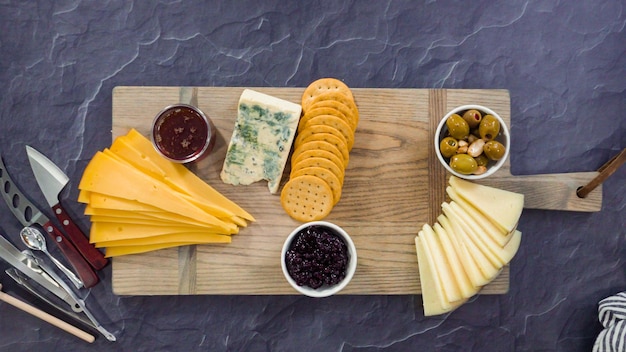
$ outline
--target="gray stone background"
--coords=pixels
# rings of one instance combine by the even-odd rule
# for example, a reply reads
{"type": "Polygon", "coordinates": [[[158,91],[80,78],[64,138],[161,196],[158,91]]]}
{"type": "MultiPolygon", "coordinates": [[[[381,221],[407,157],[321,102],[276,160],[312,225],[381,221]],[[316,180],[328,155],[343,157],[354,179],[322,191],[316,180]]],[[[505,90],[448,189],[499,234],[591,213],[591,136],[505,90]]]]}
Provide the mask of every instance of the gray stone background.
{"type": "MultiPolygon", "coordinates": [[[[65,204],[86,229],[89,223],[76,199],[78,182],[91,155],[111,144],[111,89],[117,85],[302,87],[321,76],[339,77],[352,87],[419,88],[501,88],[510,90],[512,122],[511,164],[514,175],[594,171],[626,146],[626,4],[623,0],[431,1],[26,1],[0,0],[0,150],[10,172],[23,189],[32,191],[35,203],[45,204],[34,183],[23,146],[29,144],[44,152],[71,176],[70,184],[64,194],[65,204]]],[[[625,256],[626,252],[626,166],[604,182],[602,211],[594,213],[525,210],[520,223],[524,236],[521,249],[511,264],[511,289],[507,295],[479,296],[449,315],[424,318],[420,296],[340,296],[319,300],[295,296],[118,297],[111,293],[110,266],[102,272],[103,283],[92,290],[89,298],[104,310],[98,314],[120,337],[112,344],[100,336],[91,346],[0,301],[0,351],[8,351],[324,351],[589,351],[601,327],[597,320],[597,301],[626,288],[625,256]]],[[[3,204],[0,211],[1,232],[16,241],[20,226],[3,204]]],[[[29,295],[12,285],[1,264],[0,279],[6,292],[25,298],[29,295]]]]}

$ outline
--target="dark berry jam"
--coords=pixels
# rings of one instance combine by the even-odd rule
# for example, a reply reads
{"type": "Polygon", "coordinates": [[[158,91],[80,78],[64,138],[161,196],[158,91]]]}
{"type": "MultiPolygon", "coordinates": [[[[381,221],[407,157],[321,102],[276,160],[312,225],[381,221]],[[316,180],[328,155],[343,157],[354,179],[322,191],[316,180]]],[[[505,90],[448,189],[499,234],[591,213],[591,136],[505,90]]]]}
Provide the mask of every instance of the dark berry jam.
{"type": "Polygon", "coordinates": [[[156,148],[161,154],[172,161],[181,162],[187,162],[196,160],[203,156],[203,154],[210,152],[214,138],[210,122],[201,111],[192,106],[178,104],[167,108],[158,115],[155,119],[152,132],[152,138],[156,148]]]}
{"type": "Polygon", "coordinates": [[[306,286],[316,289],[326,285],[335,285],[342,281],[345,277],[348,264],[350,259],[347,246],[343,239],[330,228],[323,226],[314,225],[306,227],[295,236],[286,253],[285,262],[288,273],[299,286],[306,286]]]}

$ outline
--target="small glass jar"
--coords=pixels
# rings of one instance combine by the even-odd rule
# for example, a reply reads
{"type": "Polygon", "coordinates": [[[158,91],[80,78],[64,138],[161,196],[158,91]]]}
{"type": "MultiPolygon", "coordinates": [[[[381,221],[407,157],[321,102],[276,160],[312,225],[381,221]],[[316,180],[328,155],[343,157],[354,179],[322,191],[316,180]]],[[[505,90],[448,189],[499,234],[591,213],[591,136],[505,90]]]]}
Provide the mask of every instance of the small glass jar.
{"type": "Polygon", "coordinates": [[[178,163],[186,163],[198,161],[207,156],[211,151],[215,143],[215,128],[212,122],[201,110],[194,106],[185,104],[175,104],[164,108],[155,118],[153,122],[151,137],[153,145],[159,154],[170,161],[178,163]]]}

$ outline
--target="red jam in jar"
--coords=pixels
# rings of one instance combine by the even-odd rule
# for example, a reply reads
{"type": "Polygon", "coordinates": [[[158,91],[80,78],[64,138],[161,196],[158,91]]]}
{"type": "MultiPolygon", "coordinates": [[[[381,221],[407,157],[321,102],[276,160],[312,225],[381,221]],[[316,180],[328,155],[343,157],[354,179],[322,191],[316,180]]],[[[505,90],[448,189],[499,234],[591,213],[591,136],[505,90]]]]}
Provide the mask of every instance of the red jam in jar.
{"type": "Polygon", "coordinates": [[[157,151],[168,160],[179,163],[185,163],[199,160],[210,153],[215,141],[214,127],[212,123],[201,110],[193,106],[184,104],[178,104],[167,107],[156,116],[152,128],[152,141],[157,151]]]}

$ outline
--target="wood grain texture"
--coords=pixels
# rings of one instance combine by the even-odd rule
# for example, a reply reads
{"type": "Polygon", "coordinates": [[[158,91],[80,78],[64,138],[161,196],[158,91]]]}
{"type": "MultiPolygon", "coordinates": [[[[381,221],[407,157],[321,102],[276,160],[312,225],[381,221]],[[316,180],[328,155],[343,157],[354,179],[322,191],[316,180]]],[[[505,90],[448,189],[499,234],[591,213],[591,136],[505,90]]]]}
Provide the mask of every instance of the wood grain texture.
{"type": "MultiPolygon", "coordinates": [[[[358,252],[358,266],[353,281],[339,294],[420,294],[420,287],[414,240],[419,228],[440,214],[440,203],[445,197],[445,183],[448,175],[431,154],[434,132],[438,120],[449,110],[459,105],[474,103],[486,105],[501,114],[505,121],[510,122],[510,98],[507,90],[364,89],[352,89],[360,111],[360,120],[346,173],[342,199],[326,219],[343,227],[351,234],[358,252]]],[[[297,294],[284,279],[280,266],[280,251],[287,234],[300,224],[288,216],[281,207],[278,195],[269,194],[266,183],[261,182],[248,186],[226,185],[218,178],[234,125],[238,99],[244,87],[198,87],[198,105],[213,121],[218,131],[216,144],[211,155],[193,166],[194,171],[211,185],[254,215],[257,220],[234,237],[232,243],[225,245],[198,245],[191,249],[167,249],[144,254],[113,258],[113,291],[119,295],[237,294],[242,295],[297,294]]],[[[116,87],[113,92],[113,139],[133,128],[148,136],[153,118],[164,106],[179,102],[180,87],[116,87]]],[[[508,164],[488,181],[527,192],[530,206],[566,207],[592,209],[569,197],[553,197],[549,187],[557,182],[568,190],[580,180],[569,173],[565,184],[562,177],[511,177],[508,164]],[[538,181],[546,182],[547,186],[537,187],[538,181]]],[[[250,88],[299,104],[303,88],[250,88]]],[[[505,267],[497,279],[482,289],[483,294],[505,294],[509,287],[509,268],[505,267]]]]}

